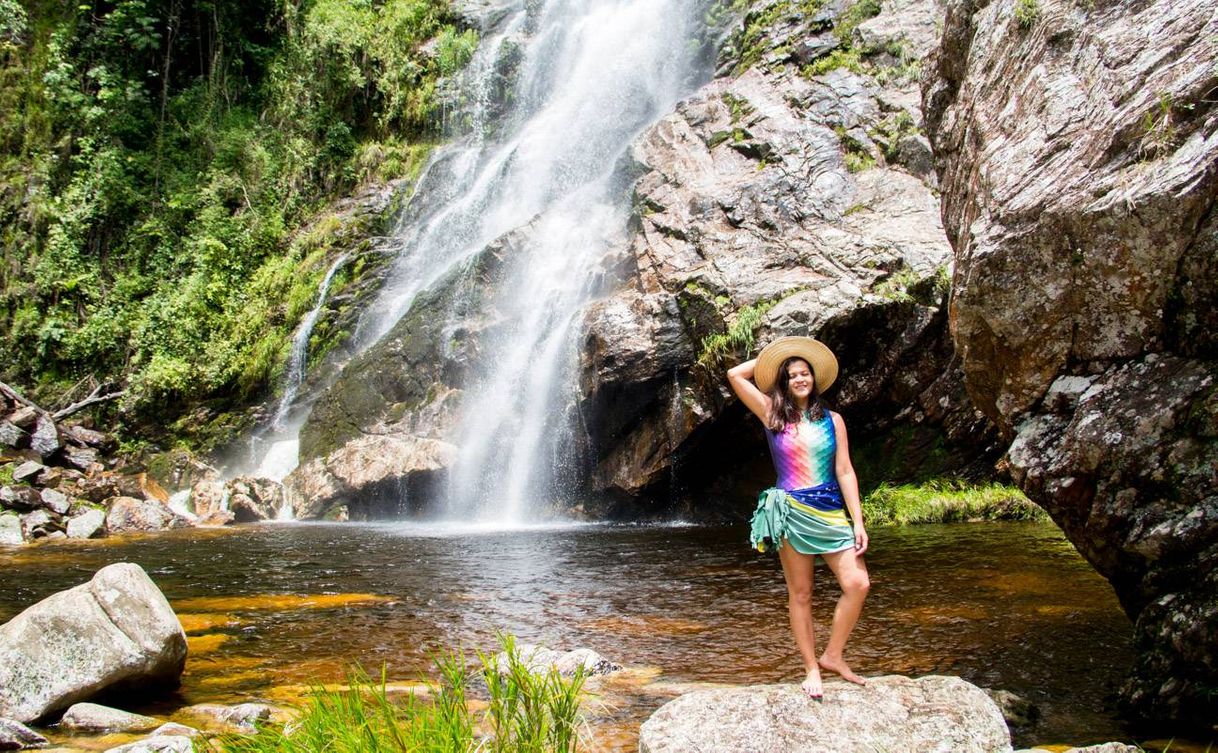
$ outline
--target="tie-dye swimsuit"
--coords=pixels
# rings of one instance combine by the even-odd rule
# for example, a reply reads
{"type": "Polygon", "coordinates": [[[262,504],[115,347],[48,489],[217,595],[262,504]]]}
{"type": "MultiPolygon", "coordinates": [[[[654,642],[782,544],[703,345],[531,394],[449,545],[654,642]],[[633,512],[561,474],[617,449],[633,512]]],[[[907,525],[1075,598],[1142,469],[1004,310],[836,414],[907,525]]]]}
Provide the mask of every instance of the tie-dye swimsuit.
{"type": "Polygon", "coordinates": [[[785,537],[796,551],[806,554],[825,554],[850,549],[854,544],[853,529],[844,509],[844,503],[835,474],[836,437],[832,414],[826,410],[821,418],[814,421],[805,416],[797,423],[787,425],[782,432],[766,431],[777,478],[776,487],[762,491],[754,518],[751,538],[755,547],[764,551],[766,539],[774,547],[785,537]]]}

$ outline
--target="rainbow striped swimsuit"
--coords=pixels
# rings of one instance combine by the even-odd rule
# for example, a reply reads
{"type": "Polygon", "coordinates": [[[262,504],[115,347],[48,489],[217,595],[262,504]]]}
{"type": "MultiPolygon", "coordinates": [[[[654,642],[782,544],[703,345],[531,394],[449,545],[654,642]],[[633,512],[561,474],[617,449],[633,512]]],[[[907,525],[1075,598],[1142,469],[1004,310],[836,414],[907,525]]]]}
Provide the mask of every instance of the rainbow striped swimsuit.
{"type": "Polygon", "coordinates": [[[827,409],[822,418],[814,421],[804,417],[797,423],[787,425],[782,432],[766,431],[777,478],[775,487],[762,492],[753,521],[752,544],[764,552],[767,544],[777,547],[785,538],[798,553],[823,554],[846,550],[854,545],[853,529],[844,509],[844,503],[835,474],[836,439],[832,415],[827,409]]]}

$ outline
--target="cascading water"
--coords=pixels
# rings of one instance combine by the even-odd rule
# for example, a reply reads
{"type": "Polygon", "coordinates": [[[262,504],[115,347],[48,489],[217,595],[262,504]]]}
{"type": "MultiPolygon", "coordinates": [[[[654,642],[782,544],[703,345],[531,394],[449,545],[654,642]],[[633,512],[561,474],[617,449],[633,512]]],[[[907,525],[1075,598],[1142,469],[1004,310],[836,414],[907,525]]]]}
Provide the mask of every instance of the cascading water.
{"type": "MultiPolygon", "coordinates": [[[[489,299],[495,326],[482,330],[478,358],[465,382],[454,438],[459,450],[446,485],[444,506],[451,517],[509,522],[529,518],[537,503],[563,497],[566,486],[560,469],[575,442],[568,429],[575,396],[572,374],[577,355],[573,340],[581,310],[604,288],[607,254],[625,242],[629,211],[628,180],[619,168],[632,139],[701,83],[701,17],[710,0],[516,0],[500,3],[461,84],[464,109],[445,117],[465,134],[436,152],[406,208],[394,241],[398,251],[384,288],[356,325],[354,351],[369,349],[397,323],[424,291],[470,264],[490,244],[511,234],[513,243],[489,299]]],[[[456,330],[461,315],[454,307],[448,317],[456,330]]],[[[280,407],[285,416],[292,404],[286,399],[280,407]]]]}

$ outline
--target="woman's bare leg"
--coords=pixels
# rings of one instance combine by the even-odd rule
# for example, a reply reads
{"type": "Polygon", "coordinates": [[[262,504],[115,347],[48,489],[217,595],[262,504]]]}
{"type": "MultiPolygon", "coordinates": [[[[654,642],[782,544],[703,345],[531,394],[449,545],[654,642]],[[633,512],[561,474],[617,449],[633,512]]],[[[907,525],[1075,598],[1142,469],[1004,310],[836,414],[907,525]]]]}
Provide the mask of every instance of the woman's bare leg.
{"type": "Polygon", "coordinates": [[[801,687],[808,696],[819,700],[823,694],[822,683],[817,659],[811,607],[811,599],[813,587],[813,556],[796,552],[785,540],[779,552],[788,591],[788,606],[791,629],[805,666],[806,675],[801,687]]]}
{"type": "Polygon", "coordinates": [[[845,645],[858,619],[870,586],[869,576],[863,558],[851,548],[844,551],[822,555],[841,586],[842,594],[836,606],[829,638],[825,650],[818,661],[820,667],[838,674],[847,680],[861,685],[866,683],[865,679],[853,672],[843,657],[845,645]]]}

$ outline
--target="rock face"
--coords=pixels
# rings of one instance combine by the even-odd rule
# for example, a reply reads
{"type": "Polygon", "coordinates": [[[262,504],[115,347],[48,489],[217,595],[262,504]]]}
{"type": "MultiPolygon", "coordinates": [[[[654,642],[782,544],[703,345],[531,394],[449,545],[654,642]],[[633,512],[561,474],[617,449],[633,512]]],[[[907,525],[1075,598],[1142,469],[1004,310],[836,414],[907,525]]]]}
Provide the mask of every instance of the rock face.
{"type": "Polygon", "coordinates": [[[0,751],[7,750],[18,750],[32,748],[42,748],[47,746],[49,742],[45,737],[22,724],[10,719],[0,718],[0,751]]]}
{"type": "Polygon", "coordinates": [[[107,689],[119,686],[176,686],[183,669],[187,651],[185,635],[167,600],[138,565],[122,563],[100,569],[90,582],[52,596],[25,610],[0,628],[0,716],[23,722],[36,721],[107,689]]]}
{"type": "Polygon", "coordinates": [[[891,676],[869,679],[866,688],[842,682],[826,685],[824,703],[813,703],[795,684],[698,691],[681,696],[659,708],[640,728],[640,753],[675,753],[718,750],[733,751],[828,753],[875,750],[956,753],[999,753],[1011,750],[1010,736],[999,709],[981,689],[956,677],[930,676],[917,679],[891,676]]]}
{"type": "Polygon", "coordinates": [[[1218,18],[1205,0],[1078,4],[1041,1],[1038,14],[1018,14],[1014,3],[958,0],[948,8],[941,45],[924,80],[926,119],[943,191],[943,216],[956,258],[951,316],[969,395],[1010,441],[1011,472],[1029,496],[1046,508],[1076,546],[1112,584],[1135,626],[1140,657],[1123,694],[1137,716],[1210,724],[1218,710],[1218,467],[1218,214],[1214,213],[1218,182],[1218,18]]]}
{"type": "Polygon", "coordinates": [[[229,507],[234,515],[235,522],[255,522],[275,519],[284,502],[284,487],[273,480],[249,476],[242,476],[232,480],[227,484],[229,491],[229,507]]]}

